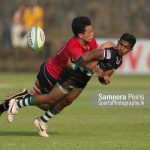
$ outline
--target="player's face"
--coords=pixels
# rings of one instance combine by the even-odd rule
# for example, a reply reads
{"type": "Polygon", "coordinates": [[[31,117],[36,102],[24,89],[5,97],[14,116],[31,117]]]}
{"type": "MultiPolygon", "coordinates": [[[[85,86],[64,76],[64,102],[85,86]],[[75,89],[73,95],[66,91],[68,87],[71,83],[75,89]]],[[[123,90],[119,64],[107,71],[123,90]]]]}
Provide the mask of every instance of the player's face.
{"type": "Polygon", "coordinates": [[[93,30],[92,25],[88,25],[90,26],[86,26],[85,31],[82,35],[82,39],[87,42],[89,42],[93,39],[94,35],[94,34],[93,30]]]}
{"type": "Polygon", "coordinates": [[[131,44],[128,42],[123,40],[119,40],[121,41],[118,41],[117,48],[118,53],[121,57],[122,56],[126,54],[132,50],[131,44]]]}

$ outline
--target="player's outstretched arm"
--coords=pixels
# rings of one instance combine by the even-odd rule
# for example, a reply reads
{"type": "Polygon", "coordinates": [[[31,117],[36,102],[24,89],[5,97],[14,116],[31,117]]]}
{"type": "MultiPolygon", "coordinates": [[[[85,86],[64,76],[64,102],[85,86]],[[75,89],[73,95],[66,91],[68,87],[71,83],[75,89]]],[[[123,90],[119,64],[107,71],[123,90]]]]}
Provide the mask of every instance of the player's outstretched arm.
{"type": "Polygon", "coordinates": [[[110,70],[108,70],[104,71],[105,75],[109,76],[110,77],[114,72],[114,70],[112,69],[110,70]]]}
{"type": "Polygon", "coordinates": [[[90,62],[95,61],[102,60],[104,57],[104,49],[98,48],[100,49],[98,49],[91,51],[86,52],[81,56],[75,60],[74,65],[74,70],[78,68],[78,67],[90,62]]]}
{"type": "Polygon", "coordinates": [[[87,52],[82,55],[83,59],[84,59],[85,63],[89,62],[102,60],[104,57],[104,49],[95,49],[97,50],[89,51],[87,52]]]}

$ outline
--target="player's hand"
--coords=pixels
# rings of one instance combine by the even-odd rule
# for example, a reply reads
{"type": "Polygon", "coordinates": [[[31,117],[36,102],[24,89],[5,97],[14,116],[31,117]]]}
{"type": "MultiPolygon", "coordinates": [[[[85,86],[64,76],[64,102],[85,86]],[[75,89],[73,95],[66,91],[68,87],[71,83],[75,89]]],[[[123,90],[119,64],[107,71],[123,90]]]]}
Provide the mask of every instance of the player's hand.
{"type": "Polygon", "coordinates": [[[100,77],[98,78],[100,83],[104,85],[106,85],[110,84],[111,80],[111,78],[105,75],[106,76],[100,77]]]}
{"type": "Polygon", "coordinates": [[[111,80],[111,78],[107,76],[102,77],[104,78],[104,83],[105,85],[110,84],[111,80]]]}

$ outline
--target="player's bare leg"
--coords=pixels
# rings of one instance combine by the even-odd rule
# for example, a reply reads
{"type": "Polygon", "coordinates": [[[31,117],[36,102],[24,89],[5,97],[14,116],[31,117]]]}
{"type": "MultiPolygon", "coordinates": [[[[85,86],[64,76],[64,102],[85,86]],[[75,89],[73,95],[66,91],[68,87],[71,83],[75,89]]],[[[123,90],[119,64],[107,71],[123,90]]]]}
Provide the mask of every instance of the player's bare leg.
{"type": "Polygon", "coordinates": [[[36,128],[38,129],[40,136],[44,137],[48,137],[47,130],[47,124],[48,120],[52,118],[53,116],[57,114],[67,106],[71,104],[79,95],[82,91],[82,89],[72,89],[64,98],[59,101],[54,105],[49,108],[44,115],[36,119],[35,119],[34,123],[36,128]]]}
{"type": "Polygon", "coordinates": [[[13,98],[10,102],[10,103],[8,111],[8,121],[11,122],[12,122],[15,115],[19,108],[21,108],[27,106],[40,106],[42,104],[47,104],[54,105],[54,104],[65,96],[66,96],[67,92],[66,94],[64,90],[63,92],[61,88],[60,90],[60,87],[56,84],[53,89],[52,89],[50,93],[46,94],[42,94],[33,96],[29,95],[21,100],[18,101],[17,99],[14,100],[13,98]]]}

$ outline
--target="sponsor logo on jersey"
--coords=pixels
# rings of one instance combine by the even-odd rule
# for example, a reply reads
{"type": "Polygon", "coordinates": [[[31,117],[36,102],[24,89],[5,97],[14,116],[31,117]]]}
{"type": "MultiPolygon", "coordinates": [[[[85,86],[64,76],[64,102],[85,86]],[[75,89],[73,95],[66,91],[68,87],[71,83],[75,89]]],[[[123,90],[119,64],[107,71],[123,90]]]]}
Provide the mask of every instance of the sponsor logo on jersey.
{"type": "Polygon", "coordinates": [[[111,51],[110,50],[106,50],[106,59],[110,59],[111,57],[111,51]]]}

